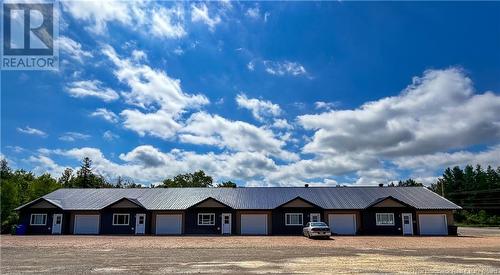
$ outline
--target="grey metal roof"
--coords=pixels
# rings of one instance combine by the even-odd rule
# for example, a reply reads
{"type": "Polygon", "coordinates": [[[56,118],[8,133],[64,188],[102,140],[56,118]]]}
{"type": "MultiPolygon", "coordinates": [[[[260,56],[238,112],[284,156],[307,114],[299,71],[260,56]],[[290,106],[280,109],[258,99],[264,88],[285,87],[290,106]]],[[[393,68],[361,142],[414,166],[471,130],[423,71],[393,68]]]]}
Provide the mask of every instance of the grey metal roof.
{"type": "Polygon", "coordinates": [[[295,187],[247,187],[245,188],[155,188],[133,189],[60,189],[42,197],[67,210],[99,210],[123,198],[131,199],[139,203],[149,210],[182,210],[190,207],[208,198],[213,198],[235,209],[273,209],[295,198],[300,197],[325,209],[364,209],[378,199],[392,197],[418,209],[460,209],[460,207],[426,188],[422,187],[295,187]]]}

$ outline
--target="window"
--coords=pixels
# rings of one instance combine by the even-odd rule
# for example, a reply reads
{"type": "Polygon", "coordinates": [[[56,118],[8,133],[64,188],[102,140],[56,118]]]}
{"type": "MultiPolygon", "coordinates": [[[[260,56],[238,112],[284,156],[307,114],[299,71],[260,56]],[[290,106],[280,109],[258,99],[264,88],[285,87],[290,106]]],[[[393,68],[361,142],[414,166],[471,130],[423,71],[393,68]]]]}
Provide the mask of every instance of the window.
{"type": "Polygon", "coordinates": [[[320,214],[318,213],[311,213],[310,216],[310,221],[313,222],[320,222],[320,214]]]}
{"type": "Polygon", "coordinates": [[[287,226],[302,225],[303,225],[303,214],[301,213],[286,213],[285,216],[285,223],[287,226]]]}
{"type": "Polygon", "coordinates": [[[113,214],[113,225],[129,225],[129,214],[113,214]]]}
{"type": "Polygon", "coordinates": [[[199,213],[198,216],[198,225],[215,225],[215,214],[213,213],[199,213]]]}
{"type": "Polygon", "coordinates": [[[394,221],[394,213],[376,213],[376,225],[379,226],[391,226],[395,224],[394,221]]]}
{"type": "Polygon", "coordinates": [[[46,225],[47,218],[47,214],[31,214],[30,221],[30,225],[46,225]]]}

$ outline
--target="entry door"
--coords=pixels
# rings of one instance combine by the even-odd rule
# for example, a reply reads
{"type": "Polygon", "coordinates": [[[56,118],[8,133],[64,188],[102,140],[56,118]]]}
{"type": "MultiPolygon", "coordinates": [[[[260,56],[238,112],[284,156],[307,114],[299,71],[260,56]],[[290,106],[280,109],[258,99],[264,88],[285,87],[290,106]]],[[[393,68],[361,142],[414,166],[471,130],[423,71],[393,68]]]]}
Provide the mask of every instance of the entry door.
{"type": "Polygon", "coordinates": [[[412,214],[410,213],[403,213],[402,215],[403,231],[403,235],[413,235],[413,227],[412,214]]]}
{"type": "Polygon", "coordinates": [[[145,223],[146,215],[144,214],[136,214],[136,221],[135,234],[145,234],[145,223]]]}
{"type": "Polygon", "coordinates": [[[62,226],[62,221],[63,215],[61,214],[54,214],[53,217],[52,234],[61,234],[62,226]]]}
{"type": "Polygon", "coordinates": [[[322,221],[320,219],[320,214],[318,213],[311,213],[310,216],[310,222],[318,222],[322,221]]]}
{"type": "Polygon", "coordinates": [[[223,213],[222,216],[222,234],[231,234],[231,213],[223,213]]]}

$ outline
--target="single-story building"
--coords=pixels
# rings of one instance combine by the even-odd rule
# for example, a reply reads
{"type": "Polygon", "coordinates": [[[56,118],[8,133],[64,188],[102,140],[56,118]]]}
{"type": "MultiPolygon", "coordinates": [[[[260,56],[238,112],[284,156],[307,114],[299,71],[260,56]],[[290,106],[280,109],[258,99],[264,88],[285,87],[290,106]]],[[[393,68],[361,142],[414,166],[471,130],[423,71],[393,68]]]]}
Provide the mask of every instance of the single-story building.
{"type": "Polygon", "coordinates": [[[344,235],[449,235],[449,226],[453,226],[453,211],[462,208],[424,187],[246,187],[242,188],[155,188],[133,189],[60,189],[19,207],[20,223],[25,226],[27,234],[139,234],[166,235],[195,234],[280,235],[300,235],[305,224],[314,221],[323,221],[329,224],[333,234],[344,235]]]}

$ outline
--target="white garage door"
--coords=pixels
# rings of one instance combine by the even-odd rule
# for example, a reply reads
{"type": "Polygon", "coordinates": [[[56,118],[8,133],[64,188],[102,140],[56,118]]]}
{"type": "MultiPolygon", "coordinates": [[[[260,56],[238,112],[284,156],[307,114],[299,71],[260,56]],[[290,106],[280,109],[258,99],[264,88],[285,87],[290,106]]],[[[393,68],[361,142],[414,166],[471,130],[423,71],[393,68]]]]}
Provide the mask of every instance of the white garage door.
{"type": "Polygon", "coordinates": [[[343,235],[355,235],[356,233],[356,218],[355,214],[329,214],[329,224],[331,232],[336,234],[343,235]]]}
{"type": "Polygon", "coordinates": [[[75,215],[74,230],[74,234],[99,234],[99,215],[75,215]]]}
{"type": "Polygon", "coordinates": [[[420,214],[419,217],[419,222],[420,234],[423,235],[447,235],[448,233],[447,226],[446,215],[442,214],[420,214]]]}
{"type": "Polygon", "coordinates": [[[242,214],[241,217],[241,234],[244,235],[267,235],[267,214],[242,214]]]}
{"type": "Polygon", "coordinates": [[[178,214],[174,215],[157,215],[156,218],[156,234],[159,235],[172,235],[181,234],[182,232],[182,215],[178,214]]]}

